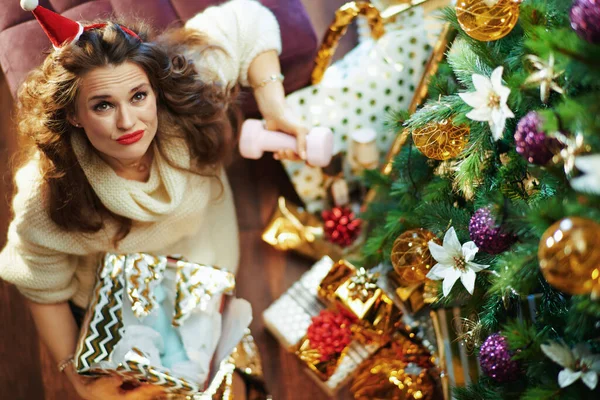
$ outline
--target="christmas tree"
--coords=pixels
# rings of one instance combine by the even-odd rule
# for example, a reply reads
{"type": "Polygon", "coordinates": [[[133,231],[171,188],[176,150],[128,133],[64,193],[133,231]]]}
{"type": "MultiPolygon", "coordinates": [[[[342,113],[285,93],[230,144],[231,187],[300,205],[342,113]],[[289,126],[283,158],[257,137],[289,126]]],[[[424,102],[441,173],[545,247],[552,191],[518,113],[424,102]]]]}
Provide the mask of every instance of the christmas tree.
{"type": "Polygon", "coordinates": [[[398,109],[392,119],[396,129],[411,133],[387,174],[371,172],[365,176],[378,195],[362,216],[372,230],[363,251],[365,263],[392,262],[401,282],[409,284],[426,280],[437,285],[438,299],[434,307],[460,305],[471,316],[466,334],[474,344],[484,376],[467,387],[452,390],[457,399],[577,399],[600,398],[600,300],[600,90],[600,2],[593,0],[458,0],[455,7],[445,10],[444,16],[457,34],[429,86],[428,101],[412,115],[398,109]],[[518,311],[527,295],[536,297],[536,319],[523,318],[518,311]],[[406,244],[419,254],[419,266],[407,261],[406,244]]]}

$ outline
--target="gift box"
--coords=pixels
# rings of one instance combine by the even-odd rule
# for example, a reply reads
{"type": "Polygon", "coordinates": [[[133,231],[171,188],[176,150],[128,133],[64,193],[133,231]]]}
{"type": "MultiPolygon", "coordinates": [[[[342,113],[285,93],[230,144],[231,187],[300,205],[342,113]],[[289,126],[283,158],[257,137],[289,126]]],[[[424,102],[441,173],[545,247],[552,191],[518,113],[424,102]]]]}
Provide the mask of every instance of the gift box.
{"type": "Polygon", "coordinates": [[[235,368],[231,355],[245,335],[252,318],[250,303],[231,296],[235,287],[234,277],[231,273],[213,267],[165,257],[146,254],[112,254],[108,253],[99,269],[98,281],[82,327],[75,356],[75,367],[77,372],[84,375],[115,374],[131,380],[163,386],[165,395],[172,396],[184,395],[191,399],[210,399],[222,392],[235,368]]]}
{"type": "Polygon", "coordinates": [[[354,399],[359,400],[388,399],[393,400],[435,400],[441,397],[438,371],[434,366],[431,354],[420,344],[402,334],[397,334],[391,342],[377,351],[373,356],[363,362],[359,367],[352,382],[351,389],[354,399]]]}
{"type": "Polygon", "coordinates": [[[379,348],[389,342],[394,332],[404,329],[401,323],[401,313],[386,294],[376,286],[376,277],[371,275],[368,271],[362,270],[343,260],[335,262],[330,257],[323,257],[264,312],[263,316],[265,325],[284,347],[298,356],[307,367],[309,374],[328,394],[333,395],[347,382],[351,379],[358,365],[365,360],[379,348]],[[334,343],[332,348],[328,347],[330,343],[334,343]],[[328,336],[329,329],[332,336],[328,336]]]}
{"type": "Polygon", "coordinates": [[[319,217],[301,208],[283,197],[279,197],[275,209],[262,234],[263,240],[278,250],[285,251],[292,251],[316,261],[327,255],[336,261],[354,254],[360,247],[364,239],[360,226],[356,227],[356,236],[350,245],[343,247],[331,241],[328,237],[323,220],[319,217]]]}

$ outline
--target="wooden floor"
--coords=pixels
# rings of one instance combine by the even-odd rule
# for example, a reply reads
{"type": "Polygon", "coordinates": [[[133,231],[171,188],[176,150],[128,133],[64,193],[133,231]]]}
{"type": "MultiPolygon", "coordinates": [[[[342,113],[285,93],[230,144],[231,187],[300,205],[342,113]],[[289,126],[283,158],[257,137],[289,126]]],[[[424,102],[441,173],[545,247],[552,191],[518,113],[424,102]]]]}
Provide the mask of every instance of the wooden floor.
{"type": "MultiPolygon", "coordinates": [[[[323,400],[328,398],[310,379],[294,356],[288,354],[264,328],[261,313],[310,267],[311,262],[292,255],[277,252],[261,241],[260,234],[274,207],[277,198],[281,193],[294,200],[294,192],[280,165],[272,159],[266,158],[258,161],[237,160],[228,171],[234,192],[241,234],[241,262],[238,278],[239,285],[238,296],[247,299],[252,303],[255,317],[251,328],[260,348],[267,382],[275,400],[323,400]]],[[[43,347],[39,345],[32,322],[22,300],[13,288],[0,281],[0,363],[0,400],[66,400],[77,399],[65,378],[56,372],[54,364],[43,347]]],[[[8,161],[15,150],[14,134],[11,129],[10,116],[12,101],[5,81],[0,72],[0,175],[0,246],[4,244],[9,215],[9,205],[11,191],[8,161]]],[[[319,37],[324,33],[336,10],[345,0],[303,0],[319,37]]],[[[354,37],[350,35],[342,41],[336,57],[345,53],[352,45],[354,37]]],[[[343,392],[335,398],[339,400],[351,398],[347,392],[343,392]]]]}

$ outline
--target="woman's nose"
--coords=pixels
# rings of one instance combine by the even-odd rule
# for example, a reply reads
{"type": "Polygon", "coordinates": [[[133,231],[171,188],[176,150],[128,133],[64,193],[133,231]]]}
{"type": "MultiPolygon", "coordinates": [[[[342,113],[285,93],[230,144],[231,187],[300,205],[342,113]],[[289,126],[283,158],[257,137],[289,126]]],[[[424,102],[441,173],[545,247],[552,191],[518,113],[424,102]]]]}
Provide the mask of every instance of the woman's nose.
{"type": "Polygon", "coordinates": [[[119,107],[118,111],[117,122],[117,127],[122,130],[126,131],[134,127],[136,120],[135,116],[135,112],[127,106],[122,106],[124,107],[119,107]]]}

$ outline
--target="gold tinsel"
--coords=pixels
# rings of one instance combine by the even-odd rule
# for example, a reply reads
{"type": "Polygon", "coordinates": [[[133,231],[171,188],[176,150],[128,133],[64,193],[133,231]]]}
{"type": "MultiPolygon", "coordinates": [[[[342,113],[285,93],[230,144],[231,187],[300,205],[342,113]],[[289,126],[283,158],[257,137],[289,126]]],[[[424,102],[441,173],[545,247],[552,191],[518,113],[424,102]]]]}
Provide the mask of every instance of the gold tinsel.
{"type": "Polygon", "coordinates": [[[382,349],[376,354],[363,362],[358,368],[351,389],[355,400],[427,400],[434,399],[436,394],[435,384],[431,374],[431,357],[422,346],[405,338],[401,338],[387,347],[382,349]]]}
{"type": "Polygon", "coordinates": [[[413,130],[412,135],[415,145],[423,154],[429,158],[439,160],[446,160],[457,156],[465,147],[468,141],[470,131],[467,125],[454,126],[452,121],[446,119],[439,122],[432,122],[420,128],[413,130]]]}
{"type": "Polygon", "coordinates": [[[563,292],[571,295],[586,294],[592,293],[595,298],[600,294],[600,235],[600,224],[590,220],[578,217],[568,217],[556,222],[546,230],[541,239],[538,251],[538,256],[541,270],[546,280],[554,287],[563,292]]]}
{"type": "Polygon", "coordinates": [[[510,33],[518,21],[519,15],[519,5],[521,1],[517,0],[458,0],[456,4],[456,12],[458,21],[462,28],[468,35],[477,40],[484,41],[492,41],[500,39],[510,33]]]}

